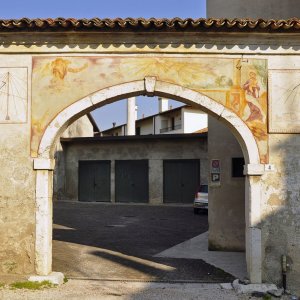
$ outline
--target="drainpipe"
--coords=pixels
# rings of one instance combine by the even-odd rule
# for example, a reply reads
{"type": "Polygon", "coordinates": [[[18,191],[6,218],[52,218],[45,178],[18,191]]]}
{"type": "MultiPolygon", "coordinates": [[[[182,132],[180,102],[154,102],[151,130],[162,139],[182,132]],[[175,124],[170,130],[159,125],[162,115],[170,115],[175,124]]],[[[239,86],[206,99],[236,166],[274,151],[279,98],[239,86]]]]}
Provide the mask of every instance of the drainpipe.
{"type": "Polygon", "coordinates": [[[287,267],[288,267],[287,263],[287,259],[286,255],[282,255],[282,276],[283,288],[285,292],[287,288],[286,275],[287,277],[287,267]]]}

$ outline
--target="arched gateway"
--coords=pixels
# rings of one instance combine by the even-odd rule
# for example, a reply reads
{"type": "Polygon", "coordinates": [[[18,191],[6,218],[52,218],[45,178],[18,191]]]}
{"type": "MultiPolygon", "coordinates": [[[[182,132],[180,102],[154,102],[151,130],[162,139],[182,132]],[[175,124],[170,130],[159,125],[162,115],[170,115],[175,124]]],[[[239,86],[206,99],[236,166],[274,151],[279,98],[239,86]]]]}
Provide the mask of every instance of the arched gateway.
{"type": "MultiPolygon", "coordinates": [[[[300,108],[299,103],[300,87],[300,19],[285,20],[205,19],[192,20],[140,19],[110,19],[0,20],[0,229],[0,274],[35,274],[48,275],[52,270],[52,176],[54,165],[53,153],[56,141],[65,128],[83,114],[103,105],[125,98],[138,95],[159,96],[172,98],[200,108],[221,121],[229,128],[241,145],[246,162],[244,170],[246,177],[245,191],[246,247],[248,274],[252,282],[270,282],[282,284],[282,256],[287,257],[288,262],[287,281],[290,289],[299,290],[300,266],[300,213],[299,206],[300,156],[300,108]]],[[[223,224],[231,219],[230,211],[226,211],[223,224]]]]}
{"type": "Polygon", "coordinates": [[[34,167],[37,172],[36,183],[36,201],[37,205],[36,218],[36,269],[38,274],[43,275],[48,275],[52,269],[52,201],[51,197],[52,193],[52,172],[54,164],[53,158],[56,142],[62,132],[75,120],[87,112],[95,109],[101,106],[129,97],[141,95],[156,96],[171,98],[191,105],[197,107],[218,119],[229,127],[239,142],[241,146],[245,159],[246,191],[245,189],[246,209],[246,252],[248,273],[252,282],[261,282],[261,233],[258,226],[260,222],[260,196],[261,192],[259,183],[251,177],[263,175],[264,166],[260,164],[260,158],[258,148],[255,140],[250,130],[240,118],[221,104],[200,93],[181,86],[157,80],[155,77],[145,77],[144,80],[130,82],[110,87],[96,92],[82,99],[77,101],[59,113],[46,129],[39,146],[38,152],[38,156],[34,161],[34,167]]]}

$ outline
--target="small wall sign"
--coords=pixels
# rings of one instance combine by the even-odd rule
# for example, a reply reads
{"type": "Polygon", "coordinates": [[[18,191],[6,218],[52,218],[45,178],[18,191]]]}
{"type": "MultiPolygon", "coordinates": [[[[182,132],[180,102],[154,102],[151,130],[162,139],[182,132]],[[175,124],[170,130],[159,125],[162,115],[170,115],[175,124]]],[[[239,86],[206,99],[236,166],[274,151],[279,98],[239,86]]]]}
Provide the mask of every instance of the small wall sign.
{"type": "Polygon", "coordinates": [[[218,159],[212,159],[211,162],[211,185],[215,186],[219,186],[220,184],[220,160],[218,159]]]}
{"type": "Polygon", "coordinates": [[[220,174],[220,160],[216,159],[212,159],[211,162],[211,173],[216,173],[220,174]]]}

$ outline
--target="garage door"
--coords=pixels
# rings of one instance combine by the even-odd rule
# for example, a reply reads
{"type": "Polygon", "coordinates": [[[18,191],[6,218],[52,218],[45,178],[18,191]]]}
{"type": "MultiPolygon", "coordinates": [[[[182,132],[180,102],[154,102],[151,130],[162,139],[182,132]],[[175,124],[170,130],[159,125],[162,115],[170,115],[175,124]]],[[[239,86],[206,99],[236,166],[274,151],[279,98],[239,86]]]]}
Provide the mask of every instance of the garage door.
{"type": "Polygon", "coordinates": [[[148,202],[149,197],[148,180],[148,174],[149,170],[148,165],[148,160],[120,160],[115,162],[115,192],[116,202],[131,203],[129,202],[138,203],[144,203],[148,202]]]}
{"type": "Polygon", "coordinates": [[[194,198],[197,188],[200,184],[200,167],[199,160],[164,160],[163,164],[164,168],[164,203],[193,203],[194,198]]]}
{"type": "Polygon", "coordinates": [[[111,166],[110,161],[79,161],[79,201],[96,202],[111,202],[111,190],[110,182],[111,166]]]}

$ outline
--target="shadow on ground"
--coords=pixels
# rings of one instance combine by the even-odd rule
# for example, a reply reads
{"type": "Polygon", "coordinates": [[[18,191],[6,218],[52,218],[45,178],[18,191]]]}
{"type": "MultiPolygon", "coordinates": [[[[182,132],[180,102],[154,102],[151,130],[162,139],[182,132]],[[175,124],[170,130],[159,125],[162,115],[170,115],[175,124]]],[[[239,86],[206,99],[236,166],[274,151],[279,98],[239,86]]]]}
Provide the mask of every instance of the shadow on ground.
{"type": "Polygon", "coordinates": [[[55,202],[54,207],[54,225],[53,237],[54,241],[53,248],[53,269],[64,273],[69,277],[120,280],[130,280],[212,282],[222,282],[231,281],[235,278],[227,273],[206,263],[199,259],[156,257],[154,255],[192,238],[208,230],[207,215],[194,215],[191,207],[131,205],[109,205],[94,203],[81,203],[55,202]]]}

